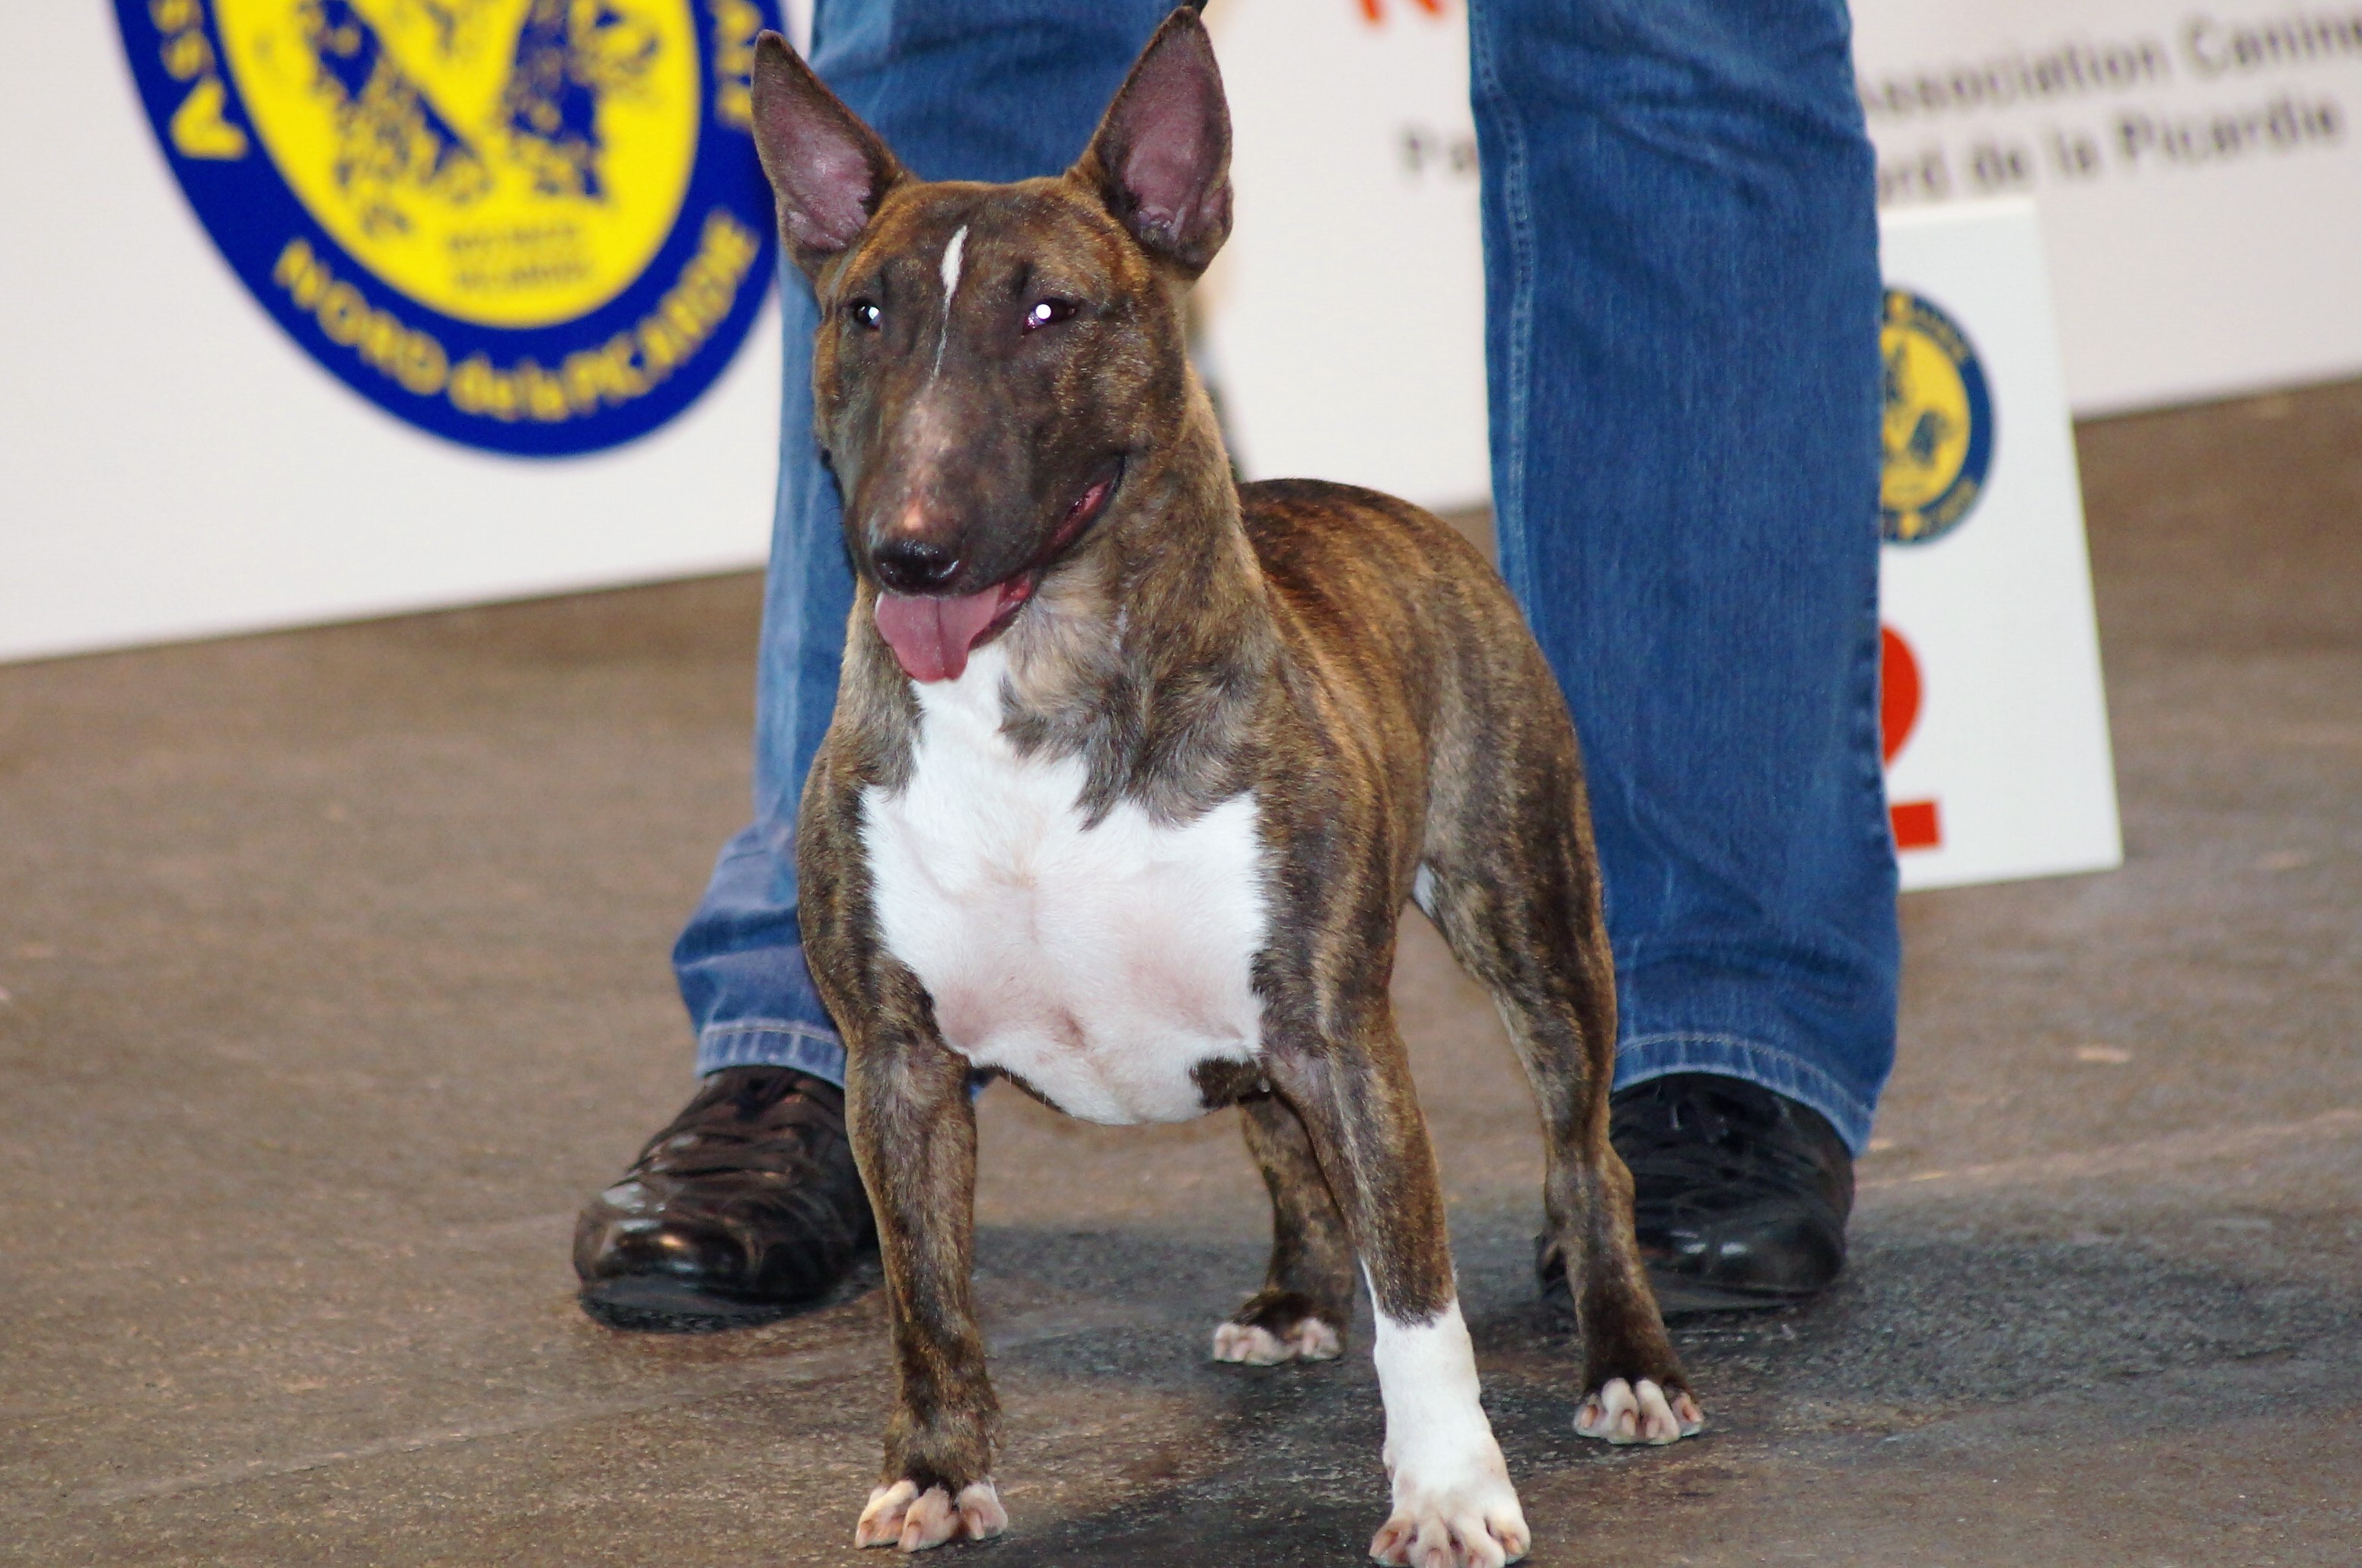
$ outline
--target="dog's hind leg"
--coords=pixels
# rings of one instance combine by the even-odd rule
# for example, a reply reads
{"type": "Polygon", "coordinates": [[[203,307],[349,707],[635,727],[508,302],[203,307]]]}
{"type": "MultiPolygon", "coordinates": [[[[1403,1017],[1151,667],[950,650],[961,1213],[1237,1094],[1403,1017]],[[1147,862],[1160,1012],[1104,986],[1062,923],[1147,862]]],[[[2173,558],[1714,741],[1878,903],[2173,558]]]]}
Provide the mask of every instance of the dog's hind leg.
{"type": "Polygon", "coordinates": [[[1668,1443],[1701,1430],[1704,1417],[1666,1332],[1634,1242],[1631,1176],[1609,1143],[1609,1106],[1616,1034],[1614,976],[1572,735],[1534,724],[1514,737],[1527,754],[1504,766],[1471,766],[1440,773],[1416,896],[1465,968],[1492,992],[1536,1096],[1546,1141],[1545,1210],[1552,1240],[1563,1256],[1584,1343],[1584,1397],[1574,1422],[1578,1433],[1615,1442],[1668,1443]]]}
{"type": "Polygon", "coordinates": [[[1320,1361],[1336,1358],[1343,1348],[1355,1284],[1355,1257],[1346,1223],[1321,1172],[1301,1119],[1275,1094],[1252,1096],[1241,1104],[1245,1138],[1271,1194],[1274,1209],[1274,1245],[1264,1287],[1215,1331],[1211,1354],[1217,1361],[1268,1365],[1292,1360],[1320,1361]]]}

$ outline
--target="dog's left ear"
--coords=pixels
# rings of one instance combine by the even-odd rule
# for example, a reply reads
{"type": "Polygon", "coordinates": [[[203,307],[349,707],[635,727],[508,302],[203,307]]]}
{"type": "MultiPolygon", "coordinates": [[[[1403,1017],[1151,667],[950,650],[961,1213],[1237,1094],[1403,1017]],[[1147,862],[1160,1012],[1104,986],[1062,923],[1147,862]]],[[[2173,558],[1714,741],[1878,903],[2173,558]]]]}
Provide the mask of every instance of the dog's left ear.
{"type": "Polygon", "coordinates": [[[1110,212],[1148,251],[1194,278],[1205,270],[1228,237],[1232,217],[1229,171],[1231,133],[1226,104],[1210,39],[1194,7],[1185,6],[1170,15],[1148,44],[1109,106],[1073,175],[1096,190],[1110,212]]]}
{"type": "Polygon", "coordinates": [[[758,157],[777,196],[781,236],[795,261],[812,276],[857,238],[889,190],[905,175],[886,144],[831,92],[778,33],[767,31],[758,38],[752,76],[753,128],[758,157]]]}

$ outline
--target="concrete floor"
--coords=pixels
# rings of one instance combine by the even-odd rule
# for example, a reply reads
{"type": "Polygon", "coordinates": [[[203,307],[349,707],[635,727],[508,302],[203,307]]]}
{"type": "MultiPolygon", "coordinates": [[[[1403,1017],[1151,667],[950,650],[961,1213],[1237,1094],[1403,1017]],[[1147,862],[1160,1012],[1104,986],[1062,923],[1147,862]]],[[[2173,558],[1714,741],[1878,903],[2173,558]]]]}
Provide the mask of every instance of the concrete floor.
{"type": "MultiPolygon", "coordinates": [[[[847,1563],[887,1389],[876,1293],[771,1329],[701,1340],[620,1337],[575,1310],[566,1250],[574,1209],[686,1095],[688,1055],[663,956],[712,853],[741,814],[756,584],[737,579],[0,670],[0,1560],[38,1563],[847,1563]]],[[[1497,1424],[1546,1563],[2288,1564],[2362,1562],[2362,386],[2089,426],[2081,439],[2129,851],[2117,874],[1910,897],[1904,1055],[1863,1176],[1852,1272],[1824,1303],[1772,1317],[1694,1320],[1680,1334],[1714,1426],[1672,1452],[1604,1452],[1571,1436],[1570,1345],[1538,1317],[1528,1267],[1539,1169],[1529,1110],[1489,1010],[1415,925],[1399,987],[1450,1187],[1466,1297],[1497,1424]]],[[[1256,1374],[1206,1363],[1206,1331],[1258,1277],[1265,1213],[1230,1117],[1153,1132],[1085,1128],[1004,1091],[985,1101],[980,1274],[1010,1441],[999,1475],[1015,1529],[980,1562],[1352,1563],[1384,1514],[1379,1410],[1363,1334],[1344,1364],[1256,1374]]]]}

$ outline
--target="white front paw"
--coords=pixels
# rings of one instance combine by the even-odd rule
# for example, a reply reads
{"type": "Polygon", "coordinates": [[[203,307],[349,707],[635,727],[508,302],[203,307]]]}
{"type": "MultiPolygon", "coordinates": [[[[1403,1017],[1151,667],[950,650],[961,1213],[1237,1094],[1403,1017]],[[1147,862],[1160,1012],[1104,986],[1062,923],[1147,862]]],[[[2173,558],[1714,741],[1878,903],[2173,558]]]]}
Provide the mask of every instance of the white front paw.
{"type": "Polygon", "coordinates": [[[1370,1555],[1379,1562],[1404,1568],[1499,1568],[1526,1557],[1531,1540],[1520,1505],[1495,1449],[1489,1465],[1465,1473],[1445,1485],[1429,1485],[1407,1468],[1396,1472],[1393,1514],[1373,1540],[1370,1555]]]}
{"type": "Polygon", "coordinates": [[[872,1491],[856,1527],[856,1547],[893,1546],[905,1552],[928,1549],[959,1538],[984,1540],[1002,1533],[1009,1519],[988,1478],[964,1487],[955,1498],[941,1485],[922,1492],[914,1482],[905,1480],[881,1485],[872,1491]]]}

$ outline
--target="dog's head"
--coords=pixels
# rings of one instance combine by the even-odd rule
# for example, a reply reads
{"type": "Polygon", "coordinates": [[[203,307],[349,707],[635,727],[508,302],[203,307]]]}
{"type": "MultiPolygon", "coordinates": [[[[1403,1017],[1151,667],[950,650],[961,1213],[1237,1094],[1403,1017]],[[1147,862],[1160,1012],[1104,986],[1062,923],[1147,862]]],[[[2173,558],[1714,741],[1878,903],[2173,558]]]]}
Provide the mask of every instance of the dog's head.
{"type": "Polygon", "coordinates": [[[1188,394],[1180,296],[1219,250],[1230,229],[1229,120],[1210,43],[1194,12],[1181,9],[1165,21],[1132,69],[1081,160],[1065,175],[1004,185],[918,182],[774,33],[759,41],[754,75],[755,133],[789,252],[811,280],[821,312],[813,364],[817,436],[844,491],[845,536],[855,569],[879,591],[877,622],[907,673],[922,680],[957,677],[973,647],[1010,623],[1060,559],[1082,547],[1127,480],[1182,422],[1188,394]]]}

